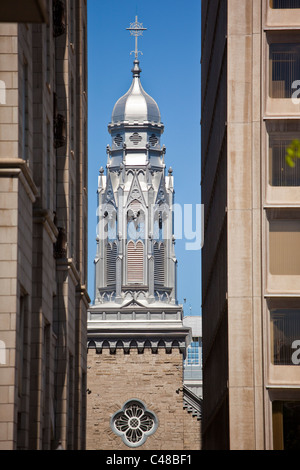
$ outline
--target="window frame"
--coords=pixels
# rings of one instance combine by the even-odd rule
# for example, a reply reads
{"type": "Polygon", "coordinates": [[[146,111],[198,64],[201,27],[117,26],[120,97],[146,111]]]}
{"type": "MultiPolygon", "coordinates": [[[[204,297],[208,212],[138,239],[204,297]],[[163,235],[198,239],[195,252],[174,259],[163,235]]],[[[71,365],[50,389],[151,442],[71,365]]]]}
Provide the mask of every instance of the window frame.
{"type": "Polygon", "coordinates": [[[275,1],[279,1],[277,0],[269,0],[269,6],[270,8],[275,10],[286,9],[299,9],[300,7],[300,1],[298,0],[288,0],[291,1],[297,1],[299,2],[299,6],[297,7],[286,6],[282,7],[275,7],[273,6],[274,2],[275,1]]]}
{"type": "MultiPolygon", "coordinates": [[[[300,340],[300,306],[296,307],[285,307],[281,308],[271,308],[269,311],[270,333],[270,360],[273,366],[293,366],[298,365],[294,360],[294,353],[296,353],[299,346],[293,348],[294,341],[300,340]],[[272,319],[272,314],[284,315],[285,311],[288,315],[288,313],[292,313],[299,312],[295,314],[299,316],[298,323],[299,321],[299,334],[295,334],[294,340],[290,337],[288,339],[292,341],[290,345],[290,361],[285,360],[288,356],[284,353],[276,362],[275,357],[275,325],[272,319]]],[[[278,334],[277,341],[281,341],[283,337],[287,337],[285,329],[281,329],[282,334],[278,334]]],[[[287,343],[283,343],[282,346],[285,347],[289,344],[287,343]]]]}
{"type": "MultiPolygon", "coordinates": [[[[266,39],[264,49],[265,74],[264,85],[264,91],[266,103],[266,108],[265,112],[269,115],[274,113],[268,109],[270,105],[268,102],[269,100],[274,101],[279,103],[279,111],[280,113],[284,112],[286,114],[284,110],[286,102],[291,102],[294,110],[295,106],[292,101],[292,93],[296,90],[291,90],[291,96],[288,98],[273,98],[271,92],[271,88],[270,86],[272,78],[272,72],[270,56],[270,47],[275,44],[295,44],[300,45],[300,30],[291,29],[287,30],[278,30],[268,29],[266,32],[266,39]]],[[[296,76],[295,80],[299,80],[300,78],[296,76]]],[[[297,112],[295,115],[299,115],[297,112]]]]}
{"type": "Polygon", "coordinates": [[[273,80],[273,63],[277,64],[277,72],[281,77],[282,70],[278,64],[282,59],[275,61],[271,56],[273,47],[278,46],[278,50],[273,52],[279,54],[286,54],[295,55],[296,59],[299,59],[295,61],[296,65],[298,63],[298,74],[297,71],[297,66],[295,67],[292,66],[293,62],[291,60],[289,69],[296,69],[290,74],[295,73],[295,77],[291,76],[291,84],[298,80],[300,75],[300,42],[294,41],[292,37],[291,40],[277,41],[272,41],[269,45],[269,87],[268,94],[271,99],[292,99],[293,91],[292,85],[290,88],[290,96],[286,96],[286,83],[290,77],[285,77],[284,80],[273,80]],[[284,96],[277,96],[273,89],[275,85],[274,83],[284,82],[284,96]],[[286,45],[290,45],[296,48],[296,52],[299,51],[299,55],[294,52],[292,47],[288,50],[284,51],[284,46],[288,46],[286,45]]]}
{"type": "MultiPolygon", "coordinates": [[[[268,185],[274,188],[298,188],[300,185],[300,159],[296,159],[295,163],[295,167],[290,170],[299,173],[298,178],[299,184],[273,184],[273,152],[271,144],[272,140],[274,142],[290,141],[290,143],[298,136],[300,141],[300,121],[296,120],[292,123],[286,120],[280,121],[275,121],[271,123],[267,123],[266,129],[267,135],[267,177],[268,185]],[[299,130],[295,129],[299,126],[299,130]]],[[[287,181],[290,177],[288,173],[289,169],[288,166],[285,170],[287,174],[286,179],[287,181]]],[[[297,181],[297,174],[294,180],[297,181]]],[[[277,180],[280,180],[279,176],[277,180]]]]}

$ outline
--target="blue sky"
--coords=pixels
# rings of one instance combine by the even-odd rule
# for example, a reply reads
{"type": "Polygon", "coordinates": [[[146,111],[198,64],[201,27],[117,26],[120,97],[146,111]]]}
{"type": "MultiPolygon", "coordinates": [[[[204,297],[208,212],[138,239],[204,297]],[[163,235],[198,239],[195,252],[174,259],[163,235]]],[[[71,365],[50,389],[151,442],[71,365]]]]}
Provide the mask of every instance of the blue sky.
{"type": "MultiPolygon", "coordinates": [[[[96,193],[99,168],[107,164],[106,145],[110,143],[110,136],[107,130],[114,104],[130,88],[132,77],[131,70],[134,56],[129,54],[134,48],[134,39],[126,29],[135,19],[135,15],[147,30],[139,41],[139,48],[143,53],[139,58],[142,71],[141,80],[144,90],[153,97],[159,106],[165,131],[161,139],[167,150],[165,160],[167,169],[171,166],[173,170],[175,190],[175,203],[182,205],[191,203],[194,217],[196,217],[196,204],[201,204],[200,189],[200,94],[201,23],[201,0],[88,0],[88,104],[89,108],[88,121],[89,166],[88,181],[89,208],[88,239],[88,289],[90,297],[94,300],[94,259],[96,248],[96,193]]],[[[186,250],[186,243],[191,241],[183,238],[177,240],[175,247],[178,264],[177,298],[179,302],[184,304],[185,314],[201,314],[201,250],[186,250]]],[[[193,222],[193,231],[197,227],[193,222]]]]}

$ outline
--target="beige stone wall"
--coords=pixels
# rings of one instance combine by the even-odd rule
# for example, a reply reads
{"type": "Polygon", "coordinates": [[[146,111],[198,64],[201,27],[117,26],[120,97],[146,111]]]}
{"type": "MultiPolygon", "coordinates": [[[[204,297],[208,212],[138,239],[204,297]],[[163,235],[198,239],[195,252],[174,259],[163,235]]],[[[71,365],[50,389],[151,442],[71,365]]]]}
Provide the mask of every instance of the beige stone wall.
{"type": "Polygon", "coordinates": [[[299,399],[299,371],[296,367],[272,365],[270,355],[272,344],[270,317],[270,308],[288,308],[299,303],[299,275],[289,275],[283,271],[274,277],[270,271],[269,220],[280,218],[299,219],[299,187],[273,187],[269,175],[270,156],[268,132],[272,129],[278,137],[283,131],[284,120],[291,122],[299,117],[299,103],[294,103],[290,98],[280,99],[272,97],[270,91],[271,74],[269,45],[278,42],[299,42],[299,9],[271,9],[269,1],[257,0],[215,2],[219,9],[212,8],[213,2],[202,0],[202,25],[202,201],[206,207],[205,240],[203,252],[203,318],[204,406],[203,438],[204,448],[216,449],[226,447],[234,450],[273,449],[272,400],[299,399]],[[226,135],[225,164],[221,165],[219,155],[215,151],[215,135],[226,135]],[[226,113],[219,113],[221,102],[225,103],[226,113]],[[220,15],[222,5],[227,7],[226,15],[220,15]],[[216,301],[211,302],[211,294],[216,292],[216,301]],[[226,73],[222,73],[221,62],[226,66],[226,73]],[[222,218],[224,222],[221,233],[219,229],[222,218]],[[218,301],[223,293],[223,305],[218,301]],[[224,204],[223,216],[220,200],[224,204]],[[222,259],[222,271],[219,263],[222,259]]]}
{"type": "Polygon", "coordinates": [[[111,355],[108,349],[104,349],[101,355],[92,350],[88,350],[88,379],[87,386],[91,393],[87,395],[87,449],[94,450],[128,450],[133,449],[124,444],[120,437],[113,432],[110,427],[110,420],[113,414],[122,408],[126,401],[133,398],[141,400],[149,410],[155,413],[159,423],[158,427],[155,433],[147,438],[146,442],[136,449],[143,450],[200,450],[200,422],[187,413],[183,408],[182,392],[176,393],[178,389],[182,388],[182,356],[177,349],[168,355],[162,348],[157,354],[153,354],[150,349],[145,349],[143,354],[138,354],[136,350],[131,350],[130,354],[126,354],[120,349],[111,355]]]}
{"type": "Polygon", "coordinates": [[[184,427],[183,429],[184,437],[184,446],[183,450],[201,450],[202,446],[201,431],[201,420],[194,417],[189,413],[185,410],[183,423],[184,427]]]}
{"type": "Polygon", "coordinates": [[[204,434],[205,448],[258,449],[263,448],[263,401],[262,390],[263,376],[261,338],[261,243],[261,158],[259,145],[261,132],[261,0],[243,1],[229,0],[219,3],[218,14],[213,10],[210,2],[203,2],[203,93],[202,160],[204,166],[202,188],[202,199],[205,204],[207,214],[203,255],[203,336],[204,368],[204,407],[207,420],[204,424],[204,434]],[[214,152],[215,145],[214,135],[225,136],[222,151],[214,152]],[[222,4],[227,14],[221,14],[222,4]],[[213,299],[217,291],[217,302],[213,299]]]}
{"type": "Polygon", "coordinates": [[[86,39],[83,34],[87,19],[85,0],[76,2],[65,0],[65,30],[61,36],[54,39],[52,1],[46,0],[49,17],[49,25],[36,23],[0,24],[0,295],[0,340],[5,348],[5,364],[0,364],[0,449],[54,449],[60,440],[65,448],[72,449],[85,448],[86,338],[86,312],[89,300],[86,283],[87,261],[86,225],[87,209],[87,183],[86,179],[87,147],[85,142],[87,115],[86,79],[83,75],[87,58],[83,53],[86,39]],[[54,93],[57,98],[57,109],[65,118],[67,131],[65,144],[58,148],[54,147],[54,93]],[[64,228],[66,236],[66,251],[58,255],[54,248],[59,232],[58,227],[64,228]],[[74,100],[71,113],[70,92],[72,83],[74,100]],[[71,11],[73,15],[74,34],[71,41],[71,11]],[[71,126],[74,130],[74,141],[70,144],[71,126]],[[23,105],[27,100],[26,113],[23,105]]]}
{"type": "Polygon", "coordinates": [[[16,337],[15,333],[18,309],[17,296],[17,259],[18,247],[17,243],[18,237],[17,219],[18,209],[18,178],[5,178],[1,177],[0,180],[0,197],[2,220],[2,225],[0,229],[0,250],[1,254],[0,269],[0,314],[1,346],[4,350],[1,361],[0,386],[0,448],[10,450],[13,446],[13,425],[15,413],[15,380],[16,372],[15,368],[16,356],[16,337]]]}
{"type": "Polygon", "coordinates": [[[227,136],[228,140],[228,183],[229,187],[227,204],[228,216],[228,308],[229,376],[228,380],[229,396],[230,449],[260,449],[264,448],[263,427],[263,402],[262,389],[263,381],[262,350],[257,338],[261,338],[261,245],[257,242],[261,237],[261,159],[258,145],[261,134],[261,62],[256,58],[261,57],[261,2],[254,0],[247,2],[239,2],[235,0],[228,0],[228,90],[227,136]]]}

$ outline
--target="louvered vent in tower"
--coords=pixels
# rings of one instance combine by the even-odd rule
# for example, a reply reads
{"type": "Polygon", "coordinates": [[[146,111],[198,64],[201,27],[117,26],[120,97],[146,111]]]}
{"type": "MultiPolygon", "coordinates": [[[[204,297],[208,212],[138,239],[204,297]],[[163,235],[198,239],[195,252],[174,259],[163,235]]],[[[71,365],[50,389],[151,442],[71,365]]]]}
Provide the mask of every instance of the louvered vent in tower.
{"type": "Polygon", "coordinates": [[[158,142],[158,140],[157,136],[154,135],[156,134],[152,134],[149,139],[149,143],[154,147],[158,142]]]}
{"type": "Polygon", "coordinates": [[[107,246],[107,267],[106,265],[107,271],[107,285],[112,285],[116,283],[116,263],[117,251],[117,247],[116,243],[109,243],[107,246]]]}
{"type": "Polygon", "coordinates": [[[139,134],[135,132],[135,133],[132,134],[129,138],[131,142],[135,145],[138,145],[139,143],[142,139],[142,138],[139,134]]]}
{"type": "Polygon", "coordinates": [[[154,283],[160,285],[164,285],[165,280],[164,265],[165,267],[164,258],[164,252],[165,252],[163,243],[154,243],[154,283]]]}
{"type": "Polygon", "coordinates": [[[123,137],[119,134],[117,134],[114,139],[114,143],[118,146],[120,146],[121,145],[123,141],[123,137]]]}
{"type": "Polygon", "coordinates": [[[143,284],[144,280],[144,247],[143,243],[139,240],[136,244],[132,241],[130,241],[127,246],[127,283],[134,283],[143,284]]]}

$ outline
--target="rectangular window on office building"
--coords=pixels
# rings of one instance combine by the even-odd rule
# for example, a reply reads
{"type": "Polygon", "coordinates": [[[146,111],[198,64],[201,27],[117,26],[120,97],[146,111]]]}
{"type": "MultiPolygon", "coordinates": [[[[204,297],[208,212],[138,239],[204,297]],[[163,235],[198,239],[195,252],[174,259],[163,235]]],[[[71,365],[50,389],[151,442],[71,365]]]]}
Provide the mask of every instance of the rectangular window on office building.
{"type": "Polygon", "coordinates": [[[273,401],[272,406],[273,430],[273,450],[300,450],[300,438],[299,434],[300,424],[300,401],[273,401]]]}
{"type": "Polygon", "coordinates": [[[300,0],[270,0],[270,7],[274,9],[293,9],[300,8],[300,0]]]}
{"type": "Polygon", "coordinates": [[[300,219],[273,219],[269,221],[269,270],[271,275],[300,275],[300,219]]]}
{"type": "Polygon", "coordinates": [[[300,78],[300,43],[274,43],[270,44],[269,52],[270,70],[270,96],[273,98],[292,98],[292,96],[295,91],[295,82],[300,78]]]}
{"type": "Polygon", "coordinates": [[[271,186],[284,187],[293,187],[300,186],[300,121],[296,120],[291,120],[282,119],[278,120],[271,120],[267,122],[266,127],[268,138],[268,163],[269,183],[271,186]]]}
{"type": "Polygon", "coordinates": [[[279,308],[270,310],[271,334],[271,362],[275,365],[299,365],[300,357],[299,351],[300,347],[300,309],[294,308],[286,309],[288,308],[279,308]]]}
{"type": "Polygon", "coordinates": [[[187,362],[186,360],[187,365],[198,365],[200,364],[199,345],[199,338],[197,337],[193,337],[190,345],[187,350],[187,362]]]}

